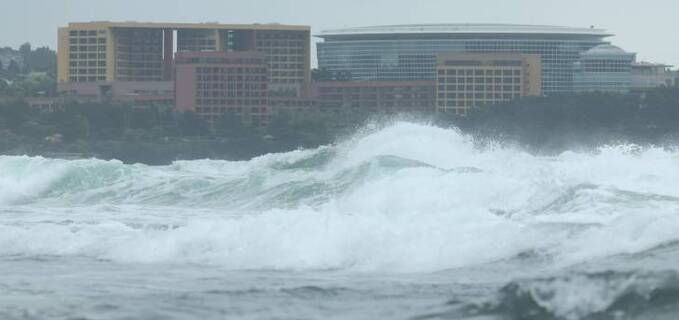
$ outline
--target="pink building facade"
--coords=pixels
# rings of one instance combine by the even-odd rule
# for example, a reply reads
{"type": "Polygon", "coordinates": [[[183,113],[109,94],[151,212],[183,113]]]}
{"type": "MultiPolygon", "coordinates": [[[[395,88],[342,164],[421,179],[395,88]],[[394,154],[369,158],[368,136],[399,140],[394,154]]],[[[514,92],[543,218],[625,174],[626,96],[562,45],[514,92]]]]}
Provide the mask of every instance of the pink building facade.
{"type": "Polygon", "coordinates": [[[270,120],[270,112],[267,99],[268,83],[268,69],[263,54],[252,52],[193,52],[177,53],[175,59],[175,86],[176,106],[177,110],[194,112],[209,123],[214,123],[227,113],[240,117],[243,122],[258,126],[266,126],[270,120]]]}

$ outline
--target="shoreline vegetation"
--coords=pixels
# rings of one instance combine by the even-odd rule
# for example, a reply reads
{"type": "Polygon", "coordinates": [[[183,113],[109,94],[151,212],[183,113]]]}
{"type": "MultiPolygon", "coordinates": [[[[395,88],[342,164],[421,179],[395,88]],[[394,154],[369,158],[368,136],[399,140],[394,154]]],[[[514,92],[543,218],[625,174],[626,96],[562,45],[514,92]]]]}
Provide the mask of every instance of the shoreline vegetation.
{"type": "Polygon", "coordinates": [[[211,128],[193,113],[177,113],[170,107],[67,103],[62,109],[49,113],[32,110],[23,102],[0,104],[0,154],[69,158],[94,157],[106,160],[117,159],[126,163],[142,163],[152,165],[165,165],[177,160],[212,159],[247,160],[260,155],[331,144],[372,125],[378,127],[399,120],[427,123],[446,128],[456,128],[472,137],[481,145],[488,143],[510,144],[536,154],[554,154],[569,150],[591,150],[605,145],[620,144],[671,146],[679,145],[679,88],[657,88],[641,94],[618,94],[592,93],[530,98],[476,108],[465,117],[443,114],[433,115],[429,114],[395,115],[368,113],[357,110],[298,113],[279,113],[272,116],[271,123],[266,128],[256,128],[245,125],[234,115],[226,114],[211,128]]]}
{"type": "MultiPolygon", "coordinates": [[[[267,128],[255,128],[243,125],[238,117],[228,113],[211,128],[195,114],[175,112],[171,106],[67,103],[54,113],[32,110],[24,100],[37,97],[53,97],[56,93],[56,52],[46,47],[34,48],[28,42],[16,50],[8,47],[0,48],[0,55],[11,60],[0,67],[0,155],[21,155],[63,158],[83,158],[117,159],[127,163],[168,164],[176,160],[210,159],[246,160],[260,155],[331,144],[370,128],[378,128],[398,120],[426,123],[445,128],[455,128],[473,137],[476,144],[508,144],[536,154],[554,154],[569,150],[592,150],[605,145],[633,144],[638,145],[679,146],[679,88],[658,88],[642,93],[618,94],[590,93],[523,99],[501,104],[477,107],[464,118],[448,114],[394,114],[372,113],[352,108],[294,113],[281,112],[274,114],[267,128]]],[[[316,69],[313,77],[319,81],[345,80],[343,75],[332,75],[316,69]]]]}

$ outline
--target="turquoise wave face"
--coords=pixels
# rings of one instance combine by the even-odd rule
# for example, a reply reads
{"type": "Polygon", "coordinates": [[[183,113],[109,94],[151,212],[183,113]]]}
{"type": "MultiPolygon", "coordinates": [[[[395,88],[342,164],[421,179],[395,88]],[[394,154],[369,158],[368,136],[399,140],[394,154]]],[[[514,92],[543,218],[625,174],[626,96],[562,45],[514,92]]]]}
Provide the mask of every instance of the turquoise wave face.
{"type": "Polygon", "coordinates": [[[177,162],[170,166],[158,167],[139,165],[126,165],[116,161],[88,160],[70,161],[22,157],[0,157],[0,164],[7,173],[4,177],[7,185],[3,195],[4,204],[86,205],[103,204],[125,204],[215,207],[233,207],[254,209],[295,207],[303,204],[320,205],[345,192],[369,178],[375,179],[408,168],[433,168],[425,163],[388,155],[377,156],[352,166],[335,170],[327,167],[335,152],[332,148],[265,157],[247,162],[234,162],[205,160],[177,162]]]}
{"type": "Polygon", "coordinates": [[[91,159],[73,161],[25,157],[0,157],[0,254],[39,255],[81,255],[126,262],[215,264],[234,269],[338,269],[401,272],[433,271],[531,257],[558,267],[616,255],[641,253],[675,241],[679,220],[679,154],[661,149],[624,146],[606,147],[593,154],[569,152],[550,157],[532,155],[515,148],[494,146],[478,148],[474,141],[456,131],[418,124],[401,122],[372,132],[360,134],[336,145],[264,156],[241,162],[207,160],[179,161],[167,166],[124,165],[120,162],[91,159]]]}

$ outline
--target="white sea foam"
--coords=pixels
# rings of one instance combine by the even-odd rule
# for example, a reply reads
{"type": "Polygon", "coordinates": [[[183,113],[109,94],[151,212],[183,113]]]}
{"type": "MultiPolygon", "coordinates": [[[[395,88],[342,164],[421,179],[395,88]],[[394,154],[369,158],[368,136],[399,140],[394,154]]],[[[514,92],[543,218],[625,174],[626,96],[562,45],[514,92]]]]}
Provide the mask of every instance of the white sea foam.
{"type": "MultiPolygon", "coordinates": [[[[512,304],[524,314],[532,312],[545,312],[560,319],[576,320],[600,317],[604,315],[615,318],[646,318],[635,314],[646,312],[652,314],[658,310],[664,309],[661,314],[669,315],[676,314],[667,302],[677,289],[677,272],[612,272],[600,273],[577,273],[561,275],[552,278],[519,280],[511,283],[501,290],[503,294],[502,299],[505,304],[512,304]],[[531,302],[541,309],[529,309],[531,302]]],[[[657,314],[651,318],[666,318],[657,314]]]]}
{"type": "Polygon", "coordinates": [[[641,150],[624,146],[605,148],[594,154],[568,152],[554,157],[534,156],[512,148],[476,149],[471,140],[456,131],[409,123],[397,123],[378,131],[348,140],[335,146],[268,155],[248,161],[236,162],[206,160],[177,162],[170,166],[153,167],[95,160],[66,161],[23,157],[0,157],[0,255],[81,255],[132,263],[190,263],[219,265],[233,269],[343,269],[365,271],[418,272],[477,265],[515,257],[522,252],[535,252],[550,257],[558,265],[567,265],[605,256],[640,252],[679,238],[675,232],[679,227],[679,160],[676,153],[652,148],[641,150]],[[21,210],[21,217],[8,212],[21,210]]]}

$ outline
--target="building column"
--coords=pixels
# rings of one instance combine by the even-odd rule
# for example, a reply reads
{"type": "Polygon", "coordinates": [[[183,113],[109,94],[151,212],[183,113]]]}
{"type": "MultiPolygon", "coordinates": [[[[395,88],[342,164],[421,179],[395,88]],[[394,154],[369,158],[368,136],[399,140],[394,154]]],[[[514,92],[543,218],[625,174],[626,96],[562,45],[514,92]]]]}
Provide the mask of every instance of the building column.
{"type": "Polygon", "coordinates": [[[163,80],[173,80],[173,66],[174,60],[173,56],[174,52],[174,30],[170,29],[164,29],[163,32],[163,80]]]}

